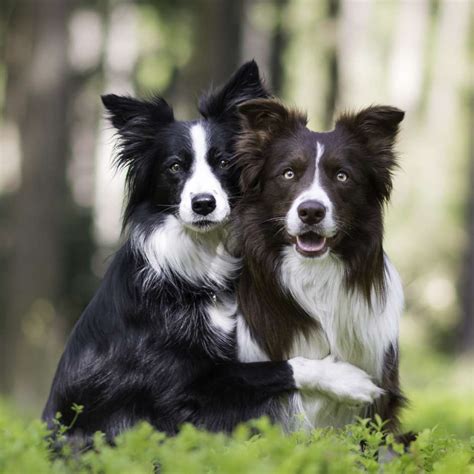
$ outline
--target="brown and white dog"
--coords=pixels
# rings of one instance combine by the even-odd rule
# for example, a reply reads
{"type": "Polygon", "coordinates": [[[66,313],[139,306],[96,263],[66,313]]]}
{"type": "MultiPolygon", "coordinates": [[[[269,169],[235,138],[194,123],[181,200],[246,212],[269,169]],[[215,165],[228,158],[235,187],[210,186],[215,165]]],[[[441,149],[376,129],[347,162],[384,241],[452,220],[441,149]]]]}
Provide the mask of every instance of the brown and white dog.
{"type": "Polygon", "coordinates": [[[301,356],[291,361],[294,373],[309,371],[306,358],[317,359],[311,370],[312,378],[290,402],[290,414],[302,413],[309,426],[342,426],[354,420],[356,416],[372,416],[376,413],[389,422],[387,426],[393,431],[397,428],[399,408],[406,402],[399,388],[398,361],[399,320],[403,307],[403,292],[399,276],[383,250],[383,209],[390,196],[396,159],[393,149],[403,112],[393,107],[373,106],[355,114],[342,115],[331,132],[317,133],[308,129],[306,116],[274,99],[256,99],[241,105],[243,131],[237,144],[243,197],[237,209],[236,228],[241,235],[243,268],[238,289],[238,296],[241,312],[237,325],[240,360],[246,361],[281,360],[301,356]],[[357,397],[358,387],[351,371],[352,365],[364,370],[384,392],[357,397]],[[348,362],[346,374],[332,372],[334,360],[348,362]],[[342,401],[349,392],[353,399],[365,400],[367,405],[355,407],[342,401]],[[332,385],[322,390],[314,380],[314,371],[321,374],[321,380],[332,385]]]}

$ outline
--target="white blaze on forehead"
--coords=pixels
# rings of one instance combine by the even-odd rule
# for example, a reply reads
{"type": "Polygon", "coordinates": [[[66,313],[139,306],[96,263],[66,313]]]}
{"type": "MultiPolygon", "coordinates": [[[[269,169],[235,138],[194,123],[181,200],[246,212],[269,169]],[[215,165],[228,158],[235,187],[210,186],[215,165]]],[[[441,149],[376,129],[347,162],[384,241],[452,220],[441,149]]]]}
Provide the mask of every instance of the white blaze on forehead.
{"type": "Polygon", "coordinates": [[[321,227],[325,229],[329,235],[335,232],[336,228],[333,215],[333,205],[326,191],[322,185],[320,177],[321,165],[321,160],[325,152],[325,148],[323,144],[316,141],[315,166],[314,177],[312,182],[309,187],[302,192],[294,201],[287,216],[287,227],[290,234],[297,235],[302,226],[302,222],[299,218],[297,208],[302,202],[310,200],[316,200],[323,204],[326,208],[326,215],[321,223],[321,227]]]}
{"type": "Polygon", "coordinates": [[[318,142],[317,141],[316,145],[315,168],[313,181],[309,190],[310,191],[317,192],[317,188],[321,188],[320,181],[320,162],[325,150],[325,149],[324,145],[318,142]]]}
{"type": "Polygon", "coordinates": [[[217,177],[213,172],[207,160],[207,156],[209,149],[208,140],[206,130],[202,123],[193,124],[189,130],[193,154],[193,161],[191,169],[191,173],[184,186],[181,195],[181,199],[179,213],[182,220],[189,223],[193,221],[196,216],[192,209],[192,198],[197,195],[204,193],[212,195],[216,201],[216,207],[214,211],[205,217],[206,219],[218,222],[228,217],[230,210],[227,195],[217,177]]]}
{"type": "Polygon", "coordinates": [[[324,155],[325,149],[324,145],[319,142],[316,142],[315,167],[314,177],[312,182],[309,188],[302,193],[297,200],[300,203],[307,200],[315,200],[320,202],[327,207],[326,209],[329,215],[331,208],[331,203],[328,195],[321,183],[320,176],[321,159],[324,155]]]}
{"type": "Polygon", "coordinates": [[[313,182],[310,188],[303,195],[305,200],[311,199],[319,201],[326,206],[327,210],[329,210],[331,206],[331,203],[328,196],[326,192],[323,188],[320,179],[320,164],[322,156],[324,155],[325,149],[324,145],[318,142],[316,148],[315,167],[315,172],[313,182]]]}
{"type": "Polygon", "coordinates": [[[191,127],[190,132],[192,143],[193,150],[195,155],[196,161],[206,160],[206,156],[208,149],[206,137],[206,132],[204,128],[201,124],[197,124],[191,127]]]}
{"type": "Polygon", "coordinates": [[[220,187],[220,184],[210,167],[207,161],[208,145],[207,140],[206,131],[203,125],[199,123],[191,127],[190,132],[193,154],[193,159],[192,172],[187,182],[183,191],[187,191],[192,198],[195,194],[205,193],[212,194],[215,198],[217,192],[220,187]]]}
{"type": "Polygon", "coordinates": [[[322,143],[317,142],[316,160],[315,171],[315,180],[318,175],[319,165],[320,160],[324,153],[325,149],[324,145],[320,144],[322,143]]]}

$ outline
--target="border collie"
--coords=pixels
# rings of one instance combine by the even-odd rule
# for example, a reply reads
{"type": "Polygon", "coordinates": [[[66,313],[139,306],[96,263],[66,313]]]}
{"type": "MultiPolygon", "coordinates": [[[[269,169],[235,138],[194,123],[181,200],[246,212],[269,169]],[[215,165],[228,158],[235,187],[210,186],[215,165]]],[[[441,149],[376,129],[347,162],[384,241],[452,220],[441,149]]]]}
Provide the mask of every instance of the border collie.
{"type": "MultiPolygon", "coordinates": [[[[311,383],[302,384],[302,394],[293,398],[293,409],[303,413],[310,426],[342,426],[354,420],[356,416],[371,416],[376,413],[389,422],[387,428],[397,429],[397,415],[405,400],[399,388],[398,363],[399,320],[403,307],[403,294],[400,278],[383,250],[383,207],[389,199],[396,160],[393,148],[403,112],[393,107],[373,106],[358,113],[342,115],[331,132],[317,133],[308,129],[306,116],[272,99],[256,99],[240,106],[243,130],[237,145],[237,158],[241,171],[242,198],[237,207],[237,226],[242,235],[243,268],[238,288],[238,299],[241,312],[238,322],[239,356],[242,361],[280,360],[300,356],[316,359],[345,361],[365,371],[383,391],[383,396],[368,406],[354,409],[332,398],[306,393],[304,389],[315,389],[311,383]]],[[[337,384],[351,391],[347,378],[333,378],[332,390],[337,393],[337,384]]],[[[307,367],[298,368],[296,358],[292,367],[303,377],[307,367]]]]}
{"type": "MultiPolygon", "coordinates": [[[[245,364],[237,360],[235,330],[235,281],[239,268],[239,263],[226,252],[223,241],[237,189],[237,180],[232,166],[233,138],[238,128],[237,105],[248,99],[269,96],[261,82],[256,64],[251,61],[241,67],[223,87],[205,96],[200,103],[201,120],[188,122],[176,121],[170,106],[160,97],[145,101],[111,95],[103,96],[103,102],[119,135],[118,166],[127,169],[128,199],[123,222],[129,236],[114,258],[98,291],[75,326],[59,364],[43,416],[53,430],[55,413],[62,412],[62,423],[68,425],[73,421],[72,403],[84,405],[84,410],[68,433],[70,438],[87,443],[94,431],[101,430],[110,441],[119,433],[141,420],[145,420],[161,431],[174,434],[182,423],[188,422],[210,430],[231,430],[240,422],[266,414],[274,418],[281,418],[284,408],[281,398],[296,390],[302,382],[293,372],[292,363],[282,361],[245,364]]],[[[376,389],[366,374],[353,368],[367,395],[376,389]]],[[[333,364],[340,372],[348,371],[349,364],[333,364]]],[[[305,366],[305,361],[298,360],[298,367],[305,366]]]]}

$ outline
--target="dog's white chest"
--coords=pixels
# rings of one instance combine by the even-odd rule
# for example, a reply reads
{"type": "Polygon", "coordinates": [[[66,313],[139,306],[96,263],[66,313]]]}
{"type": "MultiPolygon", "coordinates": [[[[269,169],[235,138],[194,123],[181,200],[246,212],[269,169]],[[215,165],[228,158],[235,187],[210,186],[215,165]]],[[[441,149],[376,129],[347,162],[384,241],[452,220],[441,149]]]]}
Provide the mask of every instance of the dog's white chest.
{"type": "MultiPolygon", "coordinates": [[[[284,259],[281,271],[282,285],[305,310],[312,317],[319,323],[320,328],[309,335],[296,337],[289,358],[300,356],[312,359],[322,359],[330,355],[341,361],[348,362],[366,371],[377,383],[381,379],[385,355],[390,345],[397,345],[399,321],[403,306],[403,293],[400,279],[396,271],[387,259],[386,270],[388,289],[386,300],[383,306],[370,308],[364,298],[356,292],[348,292],[344,286],[343,269],[329,259],[319,267],[310,262],[301,262],[300,258],[289,255],[284,259]]],[[[363,416],[364,409],[358,410],[334,401],[322,395],[298,393],[290,402],[290,410],[296,419],[304,418],[305,424],[311,427],[342,426],[355,420],[355,416],[363,416]]],[[[242,320],[238,322],[239,354],[244,361],[269,360],[250,336],[242,320]]]]}
{"type": "MultiPolygon", "coordinates": [[[[383,306],[375,304],[370,308],[363,296],[355,292],[348,292],[344,285],[343,270],[337,263],[328,259],[319,266],[311,265],[301,266],[301,259],[293,259],[289,256],[283,265],[281,277],[283,284],[296,300],[320,325],[320,330],[306,338],[300,336],[296,338],[290,357],[322,358],[330,354],[339,360],[348,362],[362,369],[372,377],[376,383],[381,380],[385,355],[390,345],[397,343],[399,320],[403,306],[403,292],[398,274],[387,259],[386,264],[386,271],[388,286],[387,298],[383,306]]],[[[322,396],[300,394],[299,406],[312,427],[342,426],[354,420],[356,416],[363,416],[363,410],[358,411],[322,396]]]]}

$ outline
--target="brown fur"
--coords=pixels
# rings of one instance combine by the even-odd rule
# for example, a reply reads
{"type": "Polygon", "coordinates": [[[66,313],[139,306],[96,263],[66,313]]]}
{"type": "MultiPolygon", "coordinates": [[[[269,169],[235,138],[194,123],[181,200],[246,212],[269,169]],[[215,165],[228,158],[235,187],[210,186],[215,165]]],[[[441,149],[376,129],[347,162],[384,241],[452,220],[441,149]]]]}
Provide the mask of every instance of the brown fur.
{"type": "MultiPolygon", "coordinates": [[[[241,187],[244,192],[244,197],[236,212],[239,217],[239,223],[245,223],[242,245],[244,263],[238,291],[240,308],[245,316],[252,335],[273,360],[282,360],[288,357],[288,353],[295,335],[317,329],[318,325],[292,298],[283,293],[276,279],[279,272],[279,251],[283,243],[275,233],[273,223],[265,225],[255,203],[260,197],[259,177],[265,162],[265,158],[262,151],[275,134],[281,135],[290,135],[300,128],[305,127],[307,122],[306,115],[301,112],[287,108],[276,99],[259,99],[247,102],[240,107],[244,123],[243,130],[237,143],[237,152],[241,169],[241,187]]],[[[282,196],[272,196],[271,199],[282,199],[282,196]]]]}
{"type": "MultiPolygon", "coordinates": [[[[236,210],[236,231],[241,237],[243,268],[238,289],[238,296],[240,307],[250,329],[251,334],[273,361],[288,357],[294,341],[300,334],[305,337],[321,328],[281,286],[279,281],[281,252],[284,247],[292,244],[291,237],[287,234],[284,219],[292,202],[314,175],[308,169],[308,163],[314,160],[315,133],[306,128],[306,115],[294,109],[287,108],[280,101],[269,99],[256,99],[243,104],[240,108],[243,130],[237,142],[237,158],[241,173],[241,186],[243,196],[236,210]],[[275,177],[290,163],[299,180],[281,184],[275,177]]],[[[388,201],[392,186],[392,172],[396,165],[395,156],[392,149],[403,113],[393,107],[371,107],[356,114],[343,114],[337,121],[334,131],[316,135],[325,140],[330,157],[328,165],[338,166],[338,156],[352,156],[347,161],[358,178],[357,188],[353,188],[354,198],[360,201],[362,214],[354,213],[358,209],[351,208],[345,219],[349,224],[345,233],[340,232],[331,244],[333,250],[345,261],[347,291],[361,291],[370,304],[372,289],[383,300],[386,284],[384,275],[383,232],[383,206],[388,201]]],[[[381,386],[388,393],[372,407],[372,411],[389,420],[388,429],[397,430],[399,409],[406,403],[399,386],[397,350],[391,348],[387,351],[381,386]]]]}

